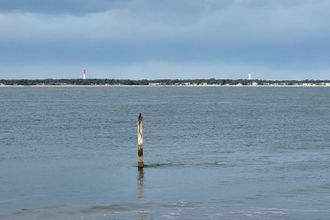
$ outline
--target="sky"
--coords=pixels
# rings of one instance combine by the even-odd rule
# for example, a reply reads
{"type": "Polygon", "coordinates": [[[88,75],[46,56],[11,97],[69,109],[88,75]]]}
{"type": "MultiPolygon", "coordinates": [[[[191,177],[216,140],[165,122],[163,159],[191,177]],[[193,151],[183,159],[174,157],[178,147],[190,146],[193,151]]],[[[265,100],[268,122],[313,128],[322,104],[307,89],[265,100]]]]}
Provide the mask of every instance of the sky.
{"type": "Polygon", "coordinates": [[[330,79],[330,0],[325,0],[0,0],[0,79],[80,78],[83,68],[87,69],[89,78],[151,79],[230,78],[246,78],[249,72],[255,79],[330,79]]]}

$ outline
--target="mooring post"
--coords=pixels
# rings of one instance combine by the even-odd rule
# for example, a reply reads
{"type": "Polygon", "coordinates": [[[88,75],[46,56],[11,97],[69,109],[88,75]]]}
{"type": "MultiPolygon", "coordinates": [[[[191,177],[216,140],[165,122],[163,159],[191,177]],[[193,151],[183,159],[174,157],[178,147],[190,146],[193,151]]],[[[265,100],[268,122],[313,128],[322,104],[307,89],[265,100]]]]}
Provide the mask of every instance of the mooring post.
{"type": "Polygon", "coordinates": [[[141,113],[139,113],[138,120],[138,168],[142,168],[144,167],[143,156],[143,118],[141,113]]]}

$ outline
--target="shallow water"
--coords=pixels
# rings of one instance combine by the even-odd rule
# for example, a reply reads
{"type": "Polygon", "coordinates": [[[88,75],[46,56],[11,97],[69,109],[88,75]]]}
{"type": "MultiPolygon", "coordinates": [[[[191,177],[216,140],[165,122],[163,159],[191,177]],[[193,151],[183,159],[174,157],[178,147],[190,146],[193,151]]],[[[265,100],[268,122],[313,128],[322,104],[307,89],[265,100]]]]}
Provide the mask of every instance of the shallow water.
{"type": "Polygon", "coordinates": [[[330,89],[324,88],[0,88],[0,219],[330,219],[330,89]],[[144,152],[146,167],[141,171],[136,168],[137,155],[137,116],[140,111],[144,117],[144,152]]]}

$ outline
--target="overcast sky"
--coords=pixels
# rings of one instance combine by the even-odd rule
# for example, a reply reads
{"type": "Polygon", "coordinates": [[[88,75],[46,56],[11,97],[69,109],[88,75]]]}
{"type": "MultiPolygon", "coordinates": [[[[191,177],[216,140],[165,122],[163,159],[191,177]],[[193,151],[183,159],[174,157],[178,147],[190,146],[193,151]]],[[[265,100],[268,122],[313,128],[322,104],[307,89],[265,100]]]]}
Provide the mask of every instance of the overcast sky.
{"type": "Polygon", "coordinates": [[[0,78],[80,78],[83,67],[88,69],[89,78],[121,78],[144,79],[171,78],[246,78],[249,72],[254,78],[265,79],[330,79],[330,1],[326,0],[0,0],[0,78]]]}

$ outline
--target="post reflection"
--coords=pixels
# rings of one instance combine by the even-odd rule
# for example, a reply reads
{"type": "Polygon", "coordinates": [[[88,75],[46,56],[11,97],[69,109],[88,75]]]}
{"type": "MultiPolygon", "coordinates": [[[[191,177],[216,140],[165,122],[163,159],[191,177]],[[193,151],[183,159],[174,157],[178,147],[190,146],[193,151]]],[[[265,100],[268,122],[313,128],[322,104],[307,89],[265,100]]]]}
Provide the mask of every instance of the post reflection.
{"type": "Polygon", "coordinates": [[[144,169],[142,168],[138,168],[137,189],[137,194],[138,198],[144,198],[144,169]]]}

